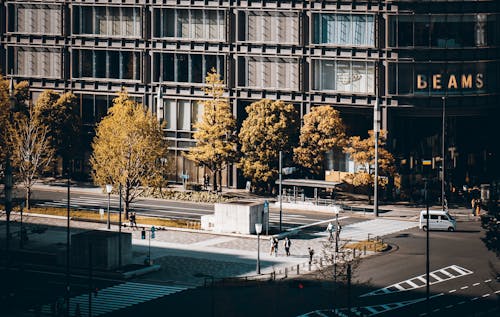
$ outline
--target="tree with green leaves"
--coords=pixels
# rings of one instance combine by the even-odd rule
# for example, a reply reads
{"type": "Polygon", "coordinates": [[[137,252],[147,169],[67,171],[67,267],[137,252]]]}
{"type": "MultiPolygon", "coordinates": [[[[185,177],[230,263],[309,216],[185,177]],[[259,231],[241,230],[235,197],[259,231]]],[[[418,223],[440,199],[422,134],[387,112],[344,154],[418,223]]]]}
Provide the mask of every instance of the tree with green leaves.
{"type": "MultiPolygon", "coordinates": [[[[347,182],[355,186],[363,189],[367,192],[369,204],[371,201],[371,194],[373,190],[374,176],[372,173],[375,162],[375,133],[370,129],[368,138],[362,139],[358,136],[351,137],[349,140],[348,145],[344,150],[345,154],[347,152],[356,164],[361,165],[361,169],[356,172],[347,175],[347,182]]],[[[382,130],[380,132],[378,146],[378,162],[379,176],[378,183],[383,189],[388,183],[388,178],[393,177],[395,172],[394,159],[393,155],[387,150],[384,147],[386,143],[386,131],[382,130]]]]}
{"type": "Polygon", "coordinates": [[[291,157],[293,150],[293,146],[298,142],[298,114],[295,108],[292,104],[286,104],[282,101],[273,101],[266,99],[253,103],[246,107],[247,117],[243,122],[240,131],[239,136],[241,147],[241,159],[239,165],[243,172],[244,176],[252,181],[253,187],[260,191],[262,190],[271,191],[278,176],[279,160],[279,150],[283,151],[284,157],[291,157]]]}
{"type": "Polygon", "coordinates": [[[199,166],[203,166],[210,170],[213,176],[213,190],[217,192],[217,173],[219,173],[230,164],[235,162],[237,157],[236,122],[227,99],[223,98],[224,88],[224,84],[216,70],[212,69],[206,76],[206,85],[203,89],[204,93],[211,98],[200,102],[203,106],[203,113],[202,120],[193,125],[196,131],[193,136],[197,143],[189,152],[185,154],[185,157],[193,161],[199,166]]]}
{"type": "Polygon", "coordinates": [[[54,151],[48,136],[48,127],[39,121],[35,119],[35,111],[30,107],[28,114],[18,113],[14,114],[14,120],[13,125],[9,126],[8,135],[8,144],[12,150],[12,165],[17,179],[20,179],[26,193],[26,206],[29,211],[30,207],[30,201],[32,188],[44,171],[47,170],[54,156],[54,151]]]}
{"type": "Polygon", "coordinates": [[[122,185],[122,196],[125,206],[124,210],[127,220],[131,203],[144,192],[147,186],[157,185],[158,173],[163,172],[158,168],[158,164],[165,164],[167,152],[167,147],[163,138],[162,129],[156,117],[141,104],[130,98],[126,90],[122,90],[113,101],[113,105],[108,111],[108,115],[98,124],[92,146],[93,152],[89,162],[93,168],[92,175],[95,183],[103,187],[107,184],[112,184],[115,191],[122,185]]]}
{"type": "Polygon", "coordinates": [[[342,148],[345,144],[345,127],[338,111],[327,105],[325,106],[319,106],[312,108],[310,112],[303,117],[303,125],[300,131],[299,146],[294,149],[294,161],[308,171],[308,174],[317,177],[321,176],[324,171],[324,162],[326,153],[334,149],[342,148]]]}
{"type": "MultiPolygon", "coordinates": [[[[63,171],[68,165],[69,160],[73,157],[77,151],[79,142],[80,119],[77,113],[78,105],[77,97],[71,92],[60,94],[52,90],[46,90],[41,93],[36,102],[34,108],[35,118],[48,127],[48,137],[58,157],[62,158],[62,163],[63,171]]],[[[54,171],[58,162],[54,160],[54,171]]]]}

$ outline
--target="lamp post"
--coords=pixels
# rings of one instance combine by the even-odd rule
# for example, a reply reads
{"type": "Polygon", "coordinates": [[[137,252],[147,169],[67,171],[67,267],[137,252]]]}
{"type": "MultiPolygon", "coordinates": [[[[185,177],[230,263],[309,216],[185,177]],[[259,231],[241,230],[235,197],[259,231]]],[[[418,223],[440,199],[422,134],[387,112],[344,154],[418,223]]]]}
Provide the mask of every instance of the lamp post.
{"type": "Polygon", "coordinates": [[[107,228],[109,231],[110,227],[110,195],[112,191],[112,185],[110,184],[106,184],[106,191],[108,195],[108,199],[107,214],[107,228]]]}
{"type": "Polygon", "coordinates": [[[255,230],[257,234],[257,259],[256,270],[257,274],[261,274],[260,267],[260,235],[262,231],[262,223],[255,223],[255,230]]]}
{"type": "Polygon", "coordinates": [[[446,115],[445,111],[446,105],[446,99],[443,95],[442,100],[442,161],[441,168],[442,166],[441,185],[441,199],[442,209],[444,212],[445,208],[445,141],[446,115]]]}
{"type": "Polygon", "coordinates": [[[379,100],[377,96],[374,111],[374,120],[373,124],[374,136],[374,162],[375,169],[374,174],[374,216],[378,218],[378,160],[378,142],[380,130],[380,117],[379,100]]]}
{"type": "Polygon", "coordinates": [[[279,154],[279,201],[280,205],[279,216],[280,214],[279,223],[279,231],[281,234],[282,230],[282,152],[280,149],[279,154]]]}
{"type": "Polygon", "coordinates": [[[122,264],[122,259],[121,240],[121,234],[122,220],[121,216],[122,208],[122,186],[120,182],[119,187],[119,236],[118,243],[119,263],[119,268],[121,268],[122,264]]]}
{"type": "Polygon", "coordinates": [[[70,184],[71,186],[70,179],[70,167],[68,167],[67,174],[67,219],[66,242],[66,302],[67,316],[71,315],[70,314],[70,184]]]}
{"type": "Polygon", "coordinates": [[[424,179],[424,198],[426,206],[426,262],[426,305],[428,315],[430,312],[430,301],[429,303],[430,297],[430,256],[429,233],[430,229],[429,224],[429,217],[430,219],[429,213],[428,194],[427,183],[427,179],[424,179]]]}
{"type": "MultiPolygon", "coordinates": [[[[10,160],[11,156],[11,149],[12,148],[8,147],[5,159],[4,184],[5,201],[6,223],[6,261],[7,273],[10,265],[10,234],[10,216],[12,209],[12,192],[13,184],[12,173],[12,169],[10,160]]],[[[13,122],[13,113],[16,107],[14,92],[14,85],[12,77],[9,86],[9,100],[10,104],[9,115],[9,122],[12,126],[13,122]]]]}

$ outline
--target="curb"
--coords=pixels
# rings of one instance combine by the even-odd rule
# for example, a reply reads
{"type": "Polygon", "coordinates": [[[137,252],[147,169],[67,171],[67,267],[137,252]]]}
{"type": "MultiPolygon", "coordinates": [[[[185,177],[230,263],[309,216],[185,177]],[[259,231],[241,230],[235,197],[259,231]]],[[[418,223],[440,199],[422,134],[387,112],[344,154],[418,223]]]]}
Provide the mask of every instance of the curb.
{"type": "Polygon", "coordinates": [[[139,276],[149,273],[153,272],[158,271],[162,268],[161,267],[160,265],[150,265],[152,266],[145,267],[137,270],[131,271],[126,272],[122,273],[122,277],[128,279],[139,276]]]}

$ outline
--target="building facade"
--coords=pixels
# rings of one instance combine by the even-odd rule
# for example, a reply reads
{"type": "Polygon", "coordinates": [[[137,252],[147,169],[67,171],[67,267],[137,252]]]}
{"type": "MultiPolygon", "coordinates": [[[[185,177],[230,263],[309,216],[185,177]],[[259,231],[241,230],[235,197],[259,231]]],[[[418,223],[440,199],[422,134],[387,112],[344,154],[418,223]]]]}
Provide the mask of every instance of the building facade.
{"type": "MultiPolygon", "coordinates": [[[[450,182],[473,185],[499,177],[500,150],[495,127],[500,107],[500,8],[499,1],[491,0],[352,1],[182,0],[5,0],[0,10],[1,32],[1,73],[18,81],[29,80],[34,99],[42,90],[73,91],[80,99],[80,114],[86,126],[89,144],[95,124],[104,116],[116,93],[122,86],[166,122],[165,132],[177,169],[171,180],[179,181],[182,173],[197,182],[205,173],[180,155],[194,145],[192,124],[198,120],[203,110],[196,102],[204,97],[201,91],[206,73],[214,66],[227,84],[227,97],[240,124],[245,117],[245,105],[263,98],[278,99],[295,104],[302,116],[316,105],[329,104],[339,109],[351,135],[366,135],[373,124],[373,109],[377,100],[380,104],[382,127],[388,130],[388,149],[395,154],[404,183],[414,183],[427,174],[437,175],[442,154],[442,131],[445,131],[445,166],[450,182]],[[421,163],[431,161],[430,167],[421,163]]],[[[235,169],[229,169],[224,176],[223,184],[234,187],[242,185],[235,169]]],[[[344,168],[329,160],[327,168],[344,168]]]]}

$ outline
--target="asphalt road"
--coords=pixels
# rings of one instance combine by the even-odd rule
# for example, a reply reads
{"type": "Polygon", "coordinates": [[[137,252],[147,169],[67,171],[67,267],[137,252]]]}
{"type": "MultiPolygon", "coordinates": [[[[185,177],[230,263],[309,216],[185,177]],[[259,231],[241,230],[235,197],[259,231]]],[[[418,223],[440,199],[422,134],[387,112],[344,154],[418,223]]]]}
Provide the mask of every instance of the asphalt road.
{"type": "MultiPolygon", "coordinates": [[[[214,210],[214,204],[194,203],[183,201],[175,201],[156,199],[144,199],[142,198],[131,204],[131,209],[139,215],[177,219],[200,220],[203,215],[213,214],[214,210]]],[[[335,215],[328,213],[296,210],[290,211],[282,211],[282,226],[284,230],[306,225],[308,226],[317,224],[317,226],[326,228],[325,221],[333,219],[335,215]]],[[[108,200],[107,195],[103,194],[80,193],[76,192],[71,194],[70,203],[71,207],[77,209],[98,211],[100,208],[107,212],[108,200]]],[[[37,189],[33,194],[33,200],[35,205],[39,206],[67,208],[67,199],[66,192],[59,190],[43,190],[37,189]]],[[[272,227],[279,227],[279,208],[270,208],[270,222],[272,227]]],[[[119,208],[119,198],[115,195],[110,196],[110,212],[118,212],[119,208]]],[[[350,217],[342,219],[343,224],[347,224],[358,221],[354,218],[350,217]]]]}

